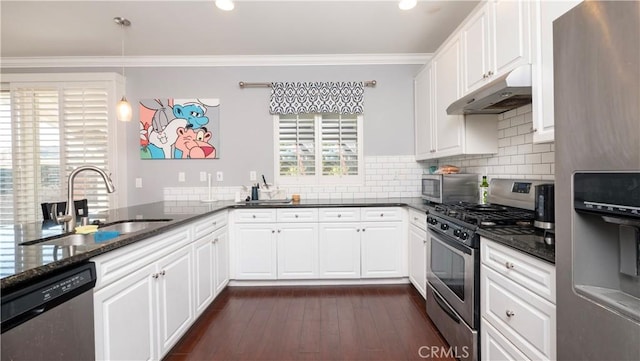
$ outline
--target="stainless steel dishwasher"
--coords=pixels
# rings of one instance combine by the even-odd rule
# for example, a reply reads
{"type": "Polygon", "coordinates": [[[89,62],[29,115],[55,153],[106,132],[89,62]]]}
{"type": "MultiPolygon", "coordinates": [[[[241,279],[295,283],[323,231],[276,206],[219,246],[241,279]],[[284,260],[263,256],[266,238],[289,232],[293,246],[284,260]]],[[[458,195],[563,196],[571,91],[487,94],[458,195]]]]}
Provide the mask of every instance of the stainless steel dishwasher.
{"type": "Polygon", "coordinates": [[[1,323],[2,333],[0,337],[1,347],[0,351],[1,359],[14,361],[27,360],[95,360],[93,301],[93,290],[96,280],[95,264],[89,262],[48,277],[22,289],[2,295],[1,304],[1,323]]]}

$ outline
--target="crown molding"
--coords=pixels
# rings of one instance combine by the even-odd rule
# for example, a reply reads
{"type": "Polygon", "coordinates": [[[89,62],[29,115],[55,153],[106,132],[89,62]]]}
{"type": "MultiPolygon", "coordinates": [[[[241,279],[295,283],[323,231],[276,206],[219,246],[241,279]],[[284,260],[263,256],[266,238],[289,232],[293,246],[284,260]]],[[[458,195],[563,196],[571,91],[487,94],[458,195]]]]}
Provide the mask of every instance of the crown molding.
{"type": "Polygon", "coordinates": [[[298,66],[321,65],[391,65],[414,64],[421,65],[426,63],[433,55],[428,53],[418,53],[414,54],[343,54],[309,55],[252,55],[224,56],[137,56],[123,57],[119,56],[103,57],[10,57],[0,58],[0,68],[6,69],[15,68],[81,68],[104,67],[214,67],[249,66],[298,66]]]}

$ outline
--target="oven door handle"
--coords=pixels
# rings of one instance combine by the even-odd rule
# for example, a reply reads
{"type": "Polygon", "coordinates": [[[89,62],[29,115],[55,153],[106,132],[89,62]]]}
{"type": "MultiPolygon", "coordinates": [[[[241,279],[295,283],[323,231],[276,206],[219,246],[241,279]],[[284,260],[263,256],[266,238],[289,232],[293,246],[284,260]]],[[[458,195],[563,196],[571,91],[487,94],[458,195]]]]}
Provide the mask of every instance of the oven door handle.
{"type": "Polygon", "coordinates": [[[433,291],[435,292],[432,293],[436,302],[445,313],[454,321],[459,324],[460,323],[460,319],[454,312],[446,303],[437,292],[433,291]]]}

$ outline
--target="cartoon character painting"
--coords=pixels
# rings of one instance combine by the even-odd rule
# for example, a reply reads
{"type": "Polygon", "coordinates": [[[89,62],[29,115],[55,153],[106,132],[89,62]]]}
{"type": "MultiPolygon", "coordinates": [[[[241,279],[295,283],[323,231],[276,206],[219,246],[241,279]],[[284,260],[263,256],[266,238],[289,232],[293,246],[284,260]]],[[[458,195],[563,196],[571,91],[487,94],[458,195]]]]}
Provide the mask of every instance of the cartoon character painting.
{"type": "Polygon", "coordinates": [[[140,101],[140,153],[142,159],[207,159],[218,158],[219,132],[219,99],[169,99],[153,99],[140,101]]]}

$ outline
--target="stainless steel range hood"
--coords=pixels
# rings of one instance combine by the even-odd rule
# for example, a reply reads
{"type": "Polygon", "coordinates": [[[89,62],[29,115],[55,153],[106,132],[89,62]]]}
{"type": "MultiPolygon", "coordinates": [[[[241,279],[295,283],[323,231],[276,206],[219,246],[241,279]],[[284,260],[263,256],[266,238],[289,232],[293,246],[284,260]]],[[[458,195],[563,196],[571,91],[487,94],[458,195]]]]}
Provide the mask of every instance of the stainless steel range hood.
{"type": "Polygon", "coordinates": [[[447,109],[447,114],[499,114],[518,107],[531,103],[531,65],[525,65],[515,69],[508,73],[494,80],[490,83],[454,102],[447,109]]]}

